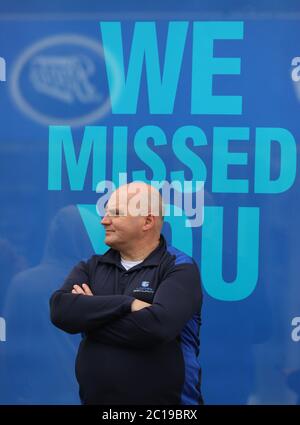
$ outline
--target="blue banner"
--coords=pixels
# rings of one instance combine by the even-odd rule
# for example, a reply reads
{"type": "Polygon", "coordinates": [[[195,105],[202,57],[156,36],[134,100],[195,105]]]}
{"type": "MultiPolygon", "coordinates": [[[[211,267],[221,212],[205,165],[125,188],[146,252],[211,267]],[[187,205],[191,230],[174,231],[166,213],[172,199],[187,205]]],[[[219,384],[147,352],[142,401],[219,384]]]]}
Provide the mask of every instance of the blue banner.
{"type": "Polygon", "coordinates": [[[69,335],[55,328],[49,320],[49,297],[62,283],[74,264],[106,249],[96,204],[104,193],[99,182],[110,181],[117,186],[123,181],[204,182],[204,209],[202,218],[196,195],[192,218],[178,213],[175,193],[168,201],[170,212],[162,231],[169,242],[195,259],[201,271],[204,291],[201,334],[202,393],[206,404],[300,404],[300,301],[298,285],[299,189],[299,140],[300,56],[298,39],[299,13],[252,13],[245,11],[227,14],[214,9],[205,14],[177,8],[172,12],[131,12],[125,15],[112,10],[91,14],[89,10],[61,13],[7,13],[0,17],[0,182],[1,200],[0,223],[0,404],[80,404],[73,365],[81,335],[69,335]]]}

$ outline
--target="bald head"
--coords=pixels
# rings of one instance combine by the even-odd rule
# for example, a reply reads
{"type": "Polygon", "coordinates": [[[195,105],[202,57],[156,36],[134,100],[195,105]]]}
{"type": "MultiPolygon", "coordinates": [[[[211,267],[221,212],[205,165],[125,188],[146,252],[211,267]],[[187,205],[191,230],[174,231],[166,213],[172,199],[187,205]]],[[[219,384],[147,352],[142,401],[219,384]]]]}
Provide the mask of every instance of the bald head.
{"type": "Polygon", "coordinates": [[[141,252],[147,252],[148,248],[154,247],[158,243],[163,223],[163,203],[161,195],[157,189],[143,182],[134,182],[120,186],[111,196],[106,206],[106,213],[101,222],[105,229],[106,234],[105,243],[114,248],[119,250],[123,253],[141,252]]]}
{"type": "Polygon", "coordinates": [[[122,207],[122,212],[124,215],[137,216],[146,216],[150,215],[156,217],[160,227],[162,226],[164,210],[162,198],[158,190],[152,186],[145,183],[137,181],[138,182],[132,182],[121,186],[112,194],[108,204],[112,203],[122,207]]]}

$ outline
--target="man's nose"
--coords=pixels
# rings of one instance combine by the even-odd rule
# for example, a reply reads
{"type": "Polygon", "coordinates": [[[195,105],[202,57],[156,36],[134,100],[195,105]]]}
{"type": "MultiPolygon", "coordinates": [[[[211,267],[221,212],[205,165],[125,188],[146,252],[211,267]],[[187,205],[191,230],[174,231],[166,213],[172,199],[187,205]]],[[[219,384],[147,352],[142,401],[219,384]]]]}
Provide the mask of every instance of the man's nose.
{"type": "Polygon", "coordinates": [[[102,219],[101,222],[102,225],[106,225],[111,223],[111,218],[106,214],[105,214],[102,219]]]}

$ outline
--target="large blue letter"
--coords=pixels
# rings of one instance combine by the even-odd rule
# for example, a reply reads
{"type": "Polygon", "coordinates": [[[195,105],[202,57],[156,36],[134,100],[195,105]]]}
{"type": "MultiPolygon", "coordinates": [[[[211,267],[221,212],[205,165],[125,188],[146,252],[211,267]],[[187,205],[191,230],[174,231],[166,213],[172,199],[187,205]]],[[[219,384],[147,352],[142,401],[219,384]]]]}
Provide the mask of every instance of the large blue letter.
{"type": "Polygon", "coordinates": [[[287,130],[283,128],[257,128],[256,133],[255,166],[255,193],[281,193],[289,189],[294,183],[296,175],[296,171],[297,149],[295,140],[292,134],[287,130]],[[280,159],[275,163],[271,163],[271,145],[273,141],[279,144],[281,152],[280,159]],[[280,174],[277,178],[271,180],[271,168],[275,169],[280,174]]]}
{"type": "Polygon", "coordinates": [[[232,282],[224,282],[222,275],[222,269],[223,223],[223,207],[206,207],[204,223],[202,227],[202,272],[203,284],[209,295],[219,300],[226,301],[238,301],[247,298],[255,289],[258,279],[259,238],[259,208],[240,207],[238,211],[238,227],[237,250],[237,268],[236,279],[232,282]]]}
{"type": "MultiPolygon", "coordinates": [[[[194,146],[202,146],[207,145],[207,140],[205,134],[199,127],[193,126],[184,126],[177,129],[173,137],[173,149],[175,154],[180,161],[192,170],[192,176],[190,180],[193,180],[193,182],[200,181],[206,181],[206,167],[204,163],[200,157],[195,153],[188,148],[186,144],[188,139],[192,139],[194,146]]],[[[170,174],[172,180],[180,181],[183,188],[184,185],[184,181],[189,179],[185,176],[183,171],[172,171],[170,174]]]]}
{"type": "Polygon", "coordinates": [[[84,135],[78,160],[76,158],[71,128],[67,126],[49,126],[49,150],[48,173],[48,190],[61,190],[62,182],[62,156],[64,151],[70,185],[71,190],[83,190],[84,184],[89,162],[91,152],[93,147],[93,178],[92,189],[96,190],[97,183],[101,180],[105,180],[106,168],[106,127],[92,126],[85,127],[84,135]]]}
{"type": "Polygon", "coordinates": [[[127,156],[128,128],[124,126],[120,127],[114,127],[113,134],[113,144],[112,167],[112,181],[117,188],[119,185],[120,173],[127,173],[127,156]]]}
{"type": "Polygon", "coordinates": [[[103,227],[100,223],[101,217],[97,213],[95,204],[78,204],[77,207],[79,211],[85,227],[93,248],[96,254],[103,254],[109,247],[104,243],[105,235],[105,231],[103,227]]]}
{"type": "MultiPolygon", "coordinates": [[[[160,181],[166,179],[166,168],[164,163],[160,157],[148,147],[148,140],[152,138],[155,145],[166,145],[167,142],[165,134],[160,127],[156,126],[145,126],[140,128],[137,132],[135,136],[134,142],[134,146],[136,153],[142,161],[150,167],[153,171],[153,175],[150,180],[160,181]]],[[[147,183],[149,182],[146,177],[146,172],[143,170],[139,170],[137,171],[133,171],[132,176],[133,180],[139,180],[143,181],[147,183]]]]}
{"type": "Polygon", "coordinates": [[[120,96],[117,98],[111,96],[112,112],[116,114],[135,114],[137,109],[137,105],[143,65],[145,59],[147,75],[149,106],[150,114],[171,114],[173,111],[185,42],[188,26],[188,22],[170,22],[168,32],[162,78],[160,68],[160,61],[157,43],[157,38],[155,22],[137,22],[135,25],[133,38],[128,65],[127,80],[125,76],[124,56],[121,27],[120,22],[101,22],[100,24],[102,35],[102,39],[105,57],[108,82],[110,94],[112,94],[115,76],[112,69],[108,64],[110,55],[113,55],[117,63],[121,90],[120,96]]]}
{"type": "Polygon", "coordinates": [[[232,74],[240,74],[240,58],[214,58],[213,52],[215,39],[243,39],[243,22],[195,22],[193,30],[193,52],[192,87],[192,97],[191,108],[192,114],[242,114],[242,96],[213,96],[213,75],[232,74]]]}
{"type": "Polygon", "coordinates": [[[165,223],[169,224],[171,228],[172,240],[171,244],[176,248],[184,252],[191,257],[193,256],[193,235],[191,227],[187,227],[185,223],[188,219],[185,214],[184,210],[174,205],[170,204],[165,204],[165,209],[171,212],[167,215],[166,215],[164,219],[165,223]]]}
{"type": "Polygon", "coordinates": [[[247,153],[239,152],[229,152],[228,145],[230,140],[238,140],[240,141],[249,139],[249,128],[243,127],[214,127],[213,144],[213,153],[212,176],[212,191],[222,193],[248,193],[248,181],[244,179],[228,179],[228,165],[247,165],[247,153]]]}

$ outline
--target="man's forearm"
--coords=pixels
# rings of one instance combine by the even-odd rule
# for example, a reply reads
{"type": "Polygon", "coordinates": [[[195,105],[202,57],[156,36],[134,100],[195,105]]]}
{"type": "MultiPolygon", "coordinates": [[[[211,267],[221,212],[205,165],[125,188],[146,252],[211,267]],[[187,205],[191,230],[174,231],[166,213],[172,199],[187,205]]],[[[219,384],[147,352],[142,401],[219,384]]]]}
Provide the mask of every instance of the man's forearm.
{"type": "Polygon", "coordinates": [[[197,320],[200,321],[200,313],[202,298],[199,276],[195,271],[194,265],[189,266],[179,265],[163,280],[155,294],[152,305],[137,312],[133,312],[113,321],[108,324],[88,334],[89,337],[101,342],[117,345],[139,348],[150,347],[165,342],[171,341],[177,337],[188,320],[192,318],[193,314],[197,314],[197,320]]]}
{"type": "Polygon", "coordinates": [[[87,333],[87,336],[92,339],[101,343],[105,343],[120,346],[125,346],[138,349],[149,348],[166,341],[168,339],[165,330],[167,326],[163,318],[164,314],[160,306],[151,306],[150,308],[143,308],[138,311],[133,312],[113,321],[110,322],[87,333]],[[158,313],[159,310],[161,314],[158,313]]]}
{"type": "Polygon", "coordinates": [[[67,293],[58,289],[52,296],[50,300],[50,306],[51,320],[54,325],[67,332],[72,333],[88,332],[96,329],[114,319],[119,318],[131,312],[131,305],[135,298],[126,295],[88,296],[71,293],[67,293]]]}
{"type": "Polygon", "coordinates": [[[128,296],[121,295],[99,296],[95,298],[88,284],[83,282],[82,284],[74,284],[71,293],[72,295],[93,297],[94,301],[91,302],[83,300],[81,296],[76,301],[68,296],[64,291],[59,291],[51,297],[50,303],[51,309],[51,319],[54,324],[60,328],[70,333],[87,332],[108,322],[119,317],[123,314],[136,311],[151,305],[151,304],[142,301],[128,296]],[[90,308],[94,306],[97,309],[94,311],[90,308]]]}

